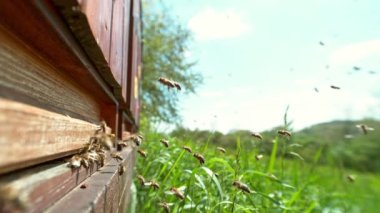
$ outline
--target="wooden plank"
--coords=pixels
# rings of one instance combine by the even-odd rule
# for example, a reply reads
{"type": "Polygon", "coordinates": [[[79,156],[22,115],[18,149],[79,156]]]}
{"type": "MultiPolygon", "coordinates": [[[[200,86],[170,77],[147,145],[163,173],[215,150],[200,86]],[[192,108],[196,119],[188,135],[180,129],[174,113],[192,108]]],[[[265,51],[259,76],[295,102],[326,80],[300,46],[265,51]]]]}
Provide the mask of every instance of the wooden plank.
{"type": "Polygon", "coordinates": [[[115,96],[120,105],[126,104],[121,94],[121,77],[116,70],[112,72],[109,65],[110,59],[111,32],[112,24],[112,1],[97,1],[81,0],[77,2],[76,0],[52,0],[59,9],[59,11],[65,19],[67,23],[84,50],[91,59],[100,74],[111,87],[115,96]]]}
{"type": "Polygon", "coordinates": [[[78,0],[78,3],[82,12],[85,14],[89,25],[97,43],[102,51],[103,54],[108,63],[110,62],[111,37],[112,21],[112,7],[113,1],[95,0],[78,0]]]}
{"type": "MultiPolygon", "coordinates": [[[[88,64],[83,64],[72,51],[73,45],[65,43],[64,39],[58,34],[49,21],[36,6],[37,3],[48,6],[50,13],[58,15],[53,7],[48,3],[51,1],[23,1],[18,0],[14,1],[0,1],[0,26],[12,33],[12,37],[17,37],[19,44],[21,41],[26,48],[32,50],[34,56],[43,59],[44,63],[49,63],[63,74],[75,80],[78,85],[89,93],[95,94],[98,101],[112,102],[103,89],[96,83],[96,81],[94,72],[88,72],[88,64]]],[[[58,30],[65,31],[69,31],[67,27],[64,25],[58,30]]],[[[61,18],[59,15],[57,19],[61,18]]]]}
{"type": "Polygon", "coordinates": [[[123,49],[122,68],[123,66],[122,75],[122,85],[121,83],[122,89],[122,93],[123,97],[127,102],[127,89],[128,83],[127,85],[128,77],[128,69],[129,63],[128,65],[129,51],[129,39],[130,31],[129,33],[131,17],[130,19],[131,9],[131,0],[125,0],[124,3],[124,15],[123,32],[124,36],[123,37],[123,49]]]}
{"type": "Polygon", "coordinates": [[[116,79],[121,86],[122,84],[122,78],[123,47],[124,34],[123,27],[123,13],[124,1],[122,0],[115,0],[113,1],[112,20],[111,43],[110,54],[110,58],[109,62],[111,70],[116,79]]]}
{"type": "Polygon", "coordinates": [[[81,120],[72,118],[28,105],[0,98],[0,146],[3,147],[0,151],[0,174],[13,170],[37,164],[49,160],[58,158],[69,154],[75,152],[86,144],[99,126],[81,120]]]}
{"type": "Polygon", "coordinates": [[[118,164],[113,160],[98,172],[97,172],[83,182],[86,186],[85,190],[77,187],[56,203],[45,211],[47,212],[61,212],[69,206],[71,212],[124,212],[121,207],[126,202],[121,199],[130,193],[130,184],[132,183],[124,180],[131,180],[135,156],[135,151],[131,148],[127,148],[122,154],[124,159],[123,164],[128,169],[121,177],[118,173],[118,164]]]}
{"type": "Polygon", "coordinates": [[[0,96],[17,101],[26,103],[56,112],[89,121],[99,121],[100,110],[95,99],[71,79],[63,74],[33,52],[0,27],[0,96]]]}
{"type": "MultiPolygon", "coordinates": [[[[133,165],[129,162],[133,162],[134,152],[132,148],[128,148],[121,152],[124,159],[122,163],[129,167],[122,177],[118,175],[118,165],[115,161],[108,158],[105,166],[100,168],[94,164],[88,169],[83,168],[72,170],[65,161],[60,161],[49,163],[33,168],[7,175],[0,178],[0,191],[4,192],[4,188],[13,189],[15,193],[14,199],[4,199],[4,196],[0,196],[0,212],[15,212],[19,211],[28,212],[39,212],[43,211],[52,212],[89,212],[93,210],[96,212],[105,212],[105,200],[108,187],[114,182],[131,176],[133,165]],[[79,188],[84,184],[87,188],[79,188]],[[23,204],[23,208],[22,206],[16,204],[23,204]]],[[[125,188],[125,185],[116,185],[120,188],[125,188]]],[[[122,183],[121,181],[116,183],[122,183]]]]}

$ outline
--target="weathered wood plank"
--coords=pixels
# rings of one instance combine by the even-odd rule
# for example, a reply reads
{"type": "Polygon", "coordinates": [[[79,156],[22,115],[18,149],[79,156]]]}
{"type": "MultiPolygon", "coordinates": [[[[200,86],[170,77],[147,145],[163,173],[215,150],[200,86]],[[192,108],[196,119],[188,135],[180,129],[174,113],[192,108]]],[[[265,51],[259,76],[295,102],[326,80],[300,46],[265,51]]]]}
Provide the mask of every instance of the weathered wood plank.
{"type": "Polygon", "coordinates": [[[17,40],[18,43],[22,42],[25,48],[32,50],[34,57],[38,57],[43,59],[44,63],[48,62],[63,74],[68,76],[74,80],[82,88],[89,92],[87,93],[96,94],[97,101],[113,102],[105,92],[103,87],[96,83],[96,79],[100,79],[94,71],[89,71],[89,62],[85,63],[78,58],[77,52],[73,51],[74,45],[66,43],[75,40],[69,30],[62,22],[59,15],[49,1],[23,1],[17,0],[15,1],[0,1],[0,25],[8,31],[12,33],[12,37],[16,37],[20,40],[17,40]],[[51,23],[49,18],[45,17],[37,6],[37,4],[43,5],[47,7],[47,11],[54,15],[60,21],[61,24],[57,30],[51,23]],[[64,35],[59,34],[58,30],[67,33],[64,35]]]}
{"type": "Polygon", "coordinates": [[[126,203],[122,198],[128,196],[131,182],[131,178],[133,174],[133,165],[135,157],[135,153],[132,148],[128,148],[121,153],[124,159],[122,163],[126,166],[127,170],[121,177],[118,173],[118,164],[113,160],[108,164],[83,182],[86,186],[85,190],[77,187],[47,210],[47,212],[60,212],[68,206],[70,206],[70,212],[123,212],[121,206],[126,203]]]}
{"type": "Polygon", "coordinates": [[[83,147],[83,145],[89,141],[89,139],[94,133],[98,126],[81,120],[72,118],[35,107],[5,99],[0,98],[0,146],[4,148],[0,148],[0,174],[16,169],[25,167],[67,155],[74,152],[83,147]]]}
{"type": "Polygon", "coordinates": [[[39,57],[33,52],[9,34],[0,25],[0,96],[17,101],[26,103],[73,117],[89,121],[99,121],[100,110],[94,97],[81,89],[79,85],[56,69],[43,59],[39,57]]]}
{"type": "Polygon", "coordinates": [[[0,177],[0,190],[4,190],[4,188],[10,188],[14,190],[16,195],[15,199],[5,200],[0,198],[0,211],[5,212],[14,212],[20,210],[27,212],[40,212],[52,206],[47,212],[90,212],[93,208],[95,212],[105,212],[106,194],[112,191],[107,191],[110,185],[122,188],[126,186],[114,183],[121,183],[121,179],[128,175],[129,178],[132,175],[134,152],[132,148],[127,148],[122,152],[123,162],[130,169],[121,176],[118,175],[118,164],[113,159],[107,158],[107,162],[105,166],[100,168],[94,164],[88,169],[83,168],[72,170],[65,161],[60,161],[49,163],[33,168],[0,177]],[[81,185],[85,185],[85,188],[80,188],[81,185]]]}
{"type": "Polygon", "coordinates": [[[112,72],[119,84],[120,85],[122,85],[123,63],[123,43],[125,38],[124,35],[123,27],[124,11],[123,9],[124,5],[124,0],[114,0],[113,2],[113,6],[112,27],[111,35],[110,62],[109,60],[110,67],[112,72]]]}
{"type": "Polygon", "coordinates": [[[121,94],[120,76],[116,75],[117,71],[112,71],[109,65],[110,60],[111,40],[112,16],[112,1],[102,1],[96,0],[92,1],[86,0],[82,0],[78,1],[74,0],[53,0],[53,1],[66,21],[71,30],[87,54],[92,60],[99,73],[111,87],[116,98],[119,102],[120,105],[126,104],[121,94]]]}

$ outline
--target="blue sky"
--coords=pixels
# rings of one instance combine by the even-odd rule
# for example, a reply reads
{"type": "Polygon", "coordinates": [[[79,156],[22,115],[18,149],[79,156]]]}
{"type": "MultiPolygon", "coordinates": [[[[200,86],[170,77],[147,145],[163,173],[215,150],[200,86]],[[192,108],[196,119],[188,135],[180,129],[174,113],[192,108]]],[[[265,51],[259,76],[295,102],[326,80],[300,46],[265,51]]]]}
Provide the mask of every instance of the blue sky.
{"type": "Polygon", "coordinates": [[[171,14],[192,31],[194,39],[186,54],[189,59],[199,61],[193,69],[205,75],[204,84],[198,89],[197,94],[183,97],[181,104],[181,113],[183,117],[183,125],[192,129],[206,129],[227,132],[234,129],[246,129],[254,131],[261,131],[281,124],[285,108],[289,105],[289,117],[293,122],[293,128],[300,129],[316,123],[339,119],[380,118],[380,1],[372,0],[213,0],[165,0],[164,2],[171,14]],[[340,86],[340,90],[331,89],[330,85],[340,86]],[[352,69],[356,65],[360,70],[352,69]]]}

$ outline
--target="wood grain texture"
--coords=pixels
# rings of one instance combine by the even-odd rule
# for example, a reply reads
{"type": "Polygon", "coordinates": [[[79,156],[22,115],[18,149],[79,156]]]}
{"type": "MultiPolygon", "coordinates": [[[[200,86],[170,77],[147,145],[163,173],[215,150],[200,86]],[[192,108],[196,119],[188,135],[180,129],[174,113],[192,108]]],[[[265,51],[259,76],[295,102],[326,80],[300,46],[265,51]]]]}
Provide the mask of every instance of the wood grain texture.
{"type": "Polygon", "coordinates": [[[126,212],[125,206],[128,202],[122,198],[128,198],[130,191],[130,186],[132,178],[135,155],[135,151],[131,148],[128,148],[121,153],[124,159],[122,163],[126,166],[127,170],[121,177],[118,173],[118,163],[112,160],[104,167],[83,182],[86,186],[86,189],[82,189],[77,187],[56,203],[53,206],[46,210],[46,212],[61,212],[70,205],[70,212],[126,212]]]}
{"type": "Polygon", "coordinates": [[[109,64],[110,60],[111,30],[112,24],[112,1],[107,1],[93,0],[95,1],[83,0],[79,1],[73,0],[52,0],[59,9],[59,11],[66,21],[69,27],[83,48],[94,64],[100,74],[103,78],[111,87],[116,99],[119,101],[119,104],[125,104],[121,95],[121,86],[119,83],[121,80],[119,75],[114,75],[118,71],[112,71],[109,64]]]}
{"type": "MultiPolygon", "coordinates": [[[[111,45],[110,52],[110,62],[109,60],[110,67],[112,72],[119,84],[120,85],[122,85],[123,63],[123,43],[125,38],[123,29],[124,13],[123,6],[124,8],[124,0],[115,0],[113,1],[112,20],[111,42],[110,47],[111,45]]],[[[119,96],[122,95],[120,89],[119,93],[120,92],[119,96]]]]}
{"type": "MultiPolygon", "coordinates": [[[[72,47],[65,43],[46,17],[41,12],[36,6],[36,2],[47,5],[50,9],[49,11],[60,18],[55,9],[48,0],[34,1],[24,1],[20,0],[12,1],[2,1],[0,3],[0,26],[12,33],[12,37],[13,39],[17,37],[17,42],[23,44],[24,48],[29,49],[33,56],[41,58],[45,63],[49,63],[64,75],[68,76],[89,93],[96,94],[96,99],[99,101],[112,102],[108,96],[99,85],[95,83],[95,78],[88,70],[87,65],[83,64],[72,51],[72,47]]],[[[69,31],[67,27],[65,31],[69,31]]]]}
{"type": "MultiPolygon", "coordinates": [[[[6,210],[13,212],[20,210],[24,212],[40,212],[43,210],[49,212],[106,212],[106,195],[111,193],[110,186],[114,187],[113,191],[118,193],[129,188],[122,180],[125,178],[131,178],[134,160],[134,149],[128,148],[121,153],[124,159],[122,163],[126,165],[129,169],[120,177],[118,173],[118,164],[112,159],[108,158],[105,166],[100,168],[94,164],[88,169],[82,168],[73,170],[68,167],[67,163],[60,161],[46,164],[33,168],[0,177],[0,191],[5,187],[16,189],[17,198],[24,204],[24,209],[22,209],[9,200],[0,200],[0,202],[7,204],[0,207],[8,207],[8,209],[0,209],[3,213],[6,210]],[[81,185],[85,185],[85,188],[80,188],[81,185]]],[[[111,198],[119,198],[119,194],[113,194],[111,198]]],[[[118,209],[118,205],[115,205],[114,209],[118,209]]],[[[129,193],[128,191],[123,193],[129,193]]]]}
{"type": "Polygon", "coordinates": [[[67,155],[74,152],[83,147],[94,133],[98,126],[81,120],[72,118],[45,110],[24,104],[0,98],[0,148],[0,174],[16,169],[22,168],[67,155]]]}
{"type": "Polygon", "coordinates": [[[73,117],[89,121],[99,121],[100,110],[95,98],[91,96],[80,88],[74,81],[61,73],[43,59],[39,57],[32,51],[24,46],[9,34],[0,26],[0,96],[17,101],[26,103],[73,117]]]}

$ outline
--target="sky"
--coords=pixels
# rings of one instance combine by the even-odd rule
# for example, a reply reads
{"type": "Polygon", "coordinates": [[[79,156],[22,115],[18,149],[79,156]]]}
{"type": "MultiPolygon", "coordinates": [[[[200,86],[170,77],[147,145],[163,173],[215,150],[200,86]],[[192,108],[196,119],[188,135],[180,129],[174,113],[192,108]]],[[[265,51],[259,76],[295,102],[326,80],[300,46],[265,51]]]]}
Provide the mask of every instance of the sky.
{"type": "Polygon", "coordinates": [[[380,1],[375,0],[205,0],[163,0],[172,16],[192,32],[193,40],[186,53],[187,60],[199,62],[192,68],[204,76],[204,82],[194,95],[182,96],[180,107],[184,126],[191,129],[201,129],[216,130],[226,133],[232,130],[241,129],[256,131],[263,131],[283,124],[283,117],[286,107],[289,106],[288,117],[292,122],[292,128],[299,130],[317,123],[341,119],[354,119],[369,118],[380,119],[380,1]],[[331,85],[340,87],[340,89],[331,89],[331,85]]]}

